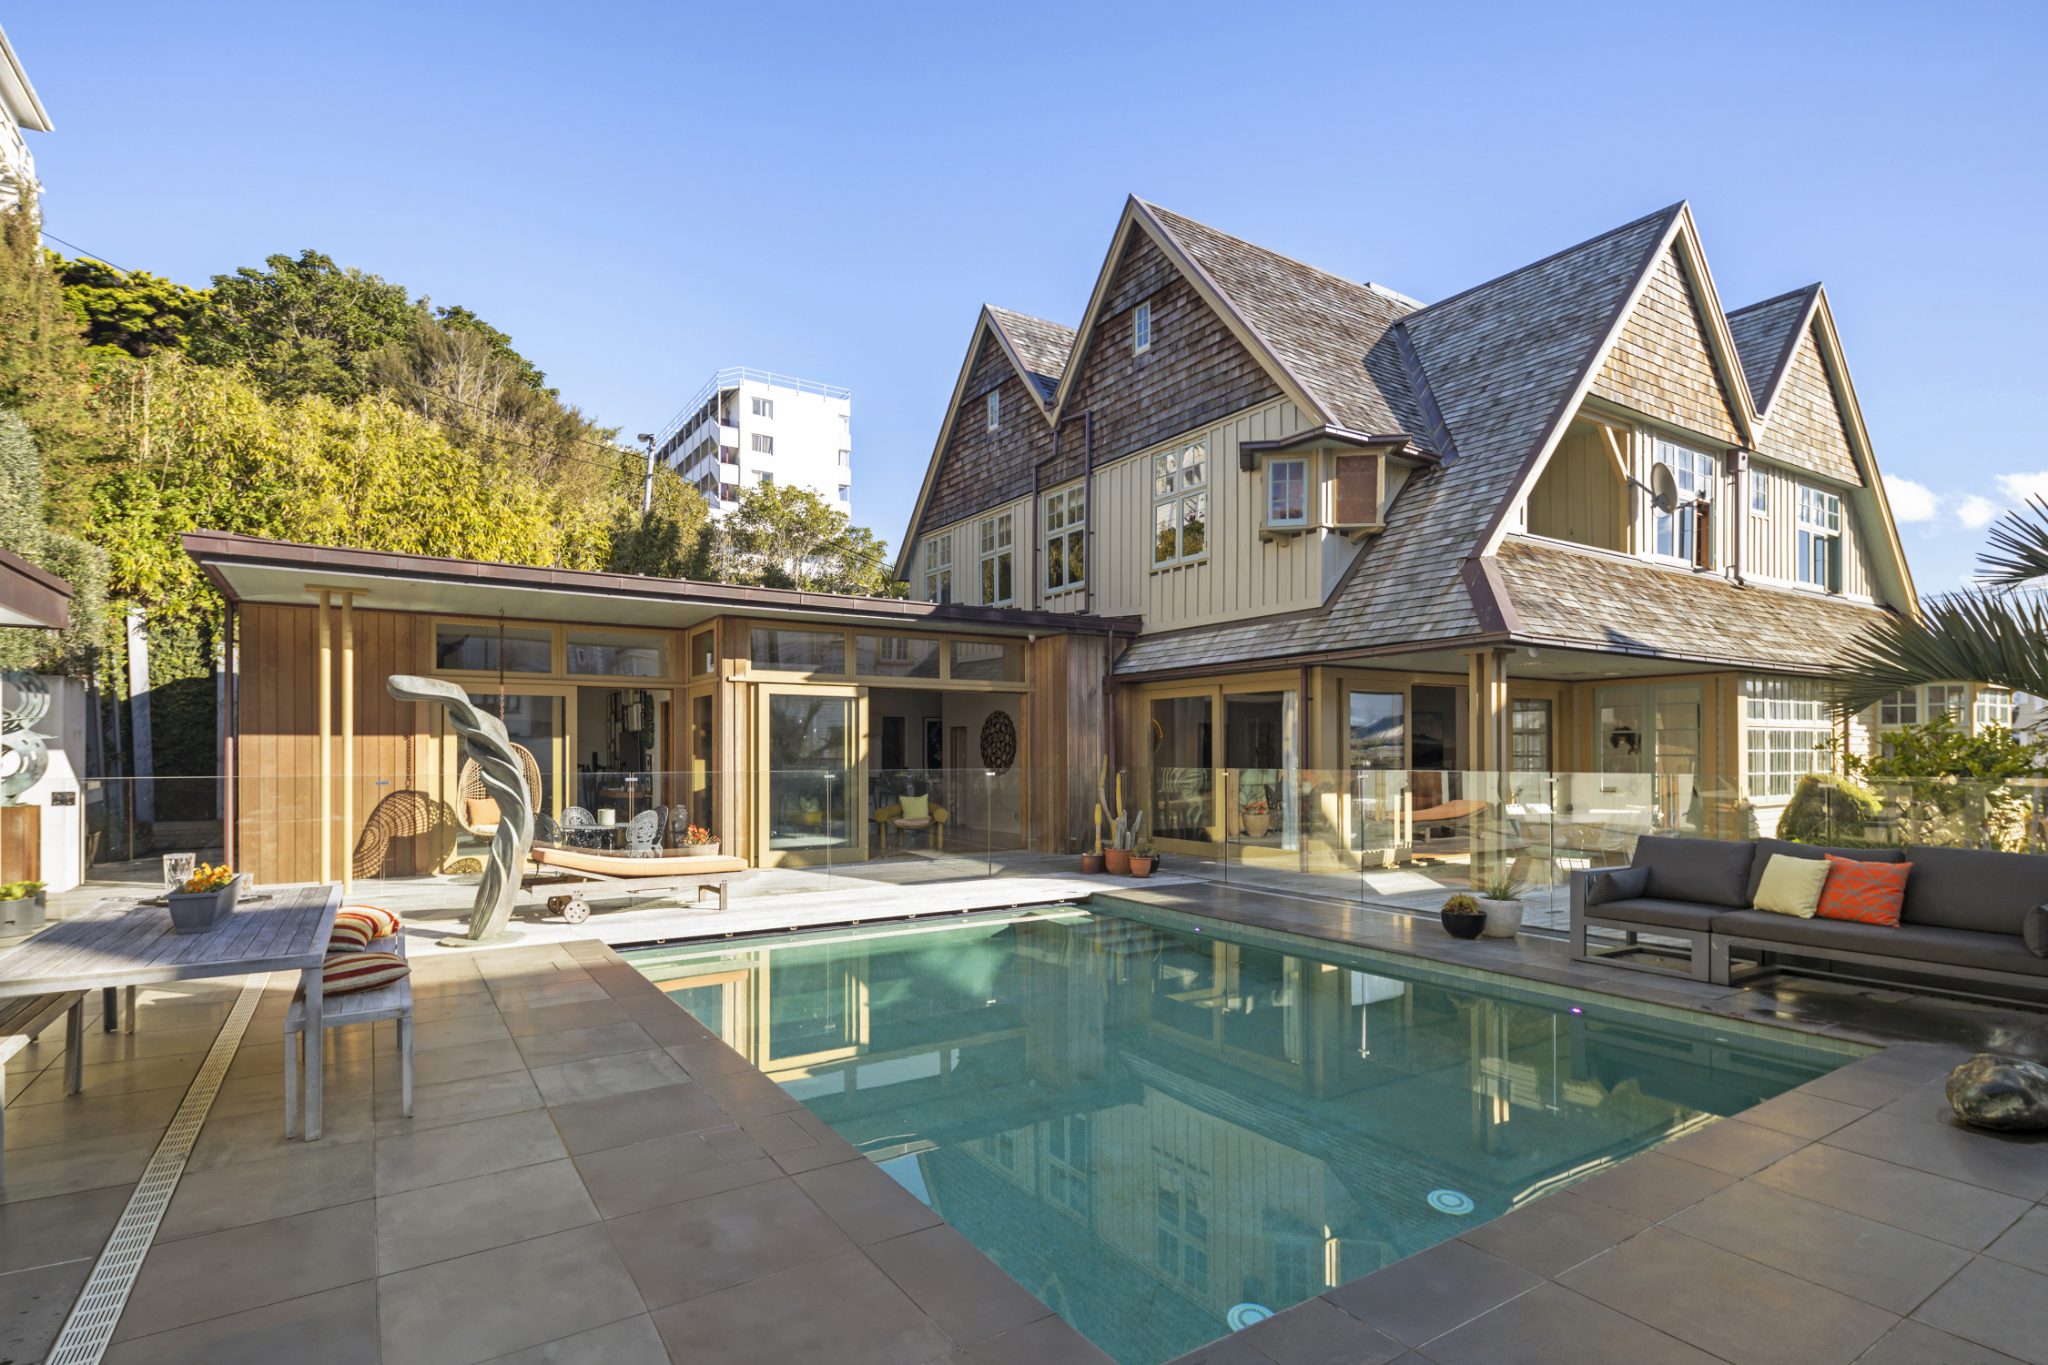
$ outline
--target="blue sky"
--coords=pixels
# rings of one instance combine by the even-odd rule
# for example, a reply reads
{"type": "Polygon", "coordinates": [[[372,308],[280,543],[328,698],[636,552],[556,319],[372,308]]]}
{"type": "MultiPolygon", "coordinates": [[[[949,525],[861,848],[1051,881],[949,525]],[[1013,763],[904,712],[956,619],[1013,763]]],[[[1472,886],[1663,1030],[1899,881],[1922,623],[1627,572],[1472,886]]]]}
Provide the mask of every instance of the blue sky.
{"type": "Polygon", "coordinates": [[[2048,258],[2038,247],[2048,190],[2048,111],[2036,62],[2048,33],[2042,5],[1291,5],[775,6],[765,10],[656,3],[190,3],[23,6],[0,14],[58,129],[34,138],[50,231],[112,261],[194,283],[273,253],[314,247],[494,321],[586,411],[631,433],[658,428],[716,366],[750,364],[849,385],[855,394],[855,514],[893,543],[900,536],[980,302],[1077,322],[1125,194],[1132,192],[1327,269],[1435,299],[1682,197],[1691,200],[1727,307],[1825,279],[1922,591],[1964,579],[1991,514],[2048,481],[2037,413],[2048,346],[2048,258]]]}

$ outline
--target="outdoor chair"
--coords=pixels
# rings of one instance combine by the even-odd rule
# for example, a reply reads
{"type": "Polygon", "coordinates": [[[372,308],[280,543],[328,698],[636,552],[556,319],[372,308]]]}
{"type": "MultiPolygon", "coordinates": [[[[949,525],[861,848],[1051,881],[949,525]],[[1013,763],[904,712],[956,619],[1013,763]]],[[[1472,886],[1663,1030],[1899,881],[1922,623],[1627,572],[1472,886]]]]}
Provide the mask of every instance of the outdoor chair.
{"type": "Polygon", "coordinates": [[[570,806],[564,810],[559,823],[562,844],[571,847],[592,847],[598,842],[594,833],[598,825],[591,812],[579,806],[570,806]]]}
{"type": "MultiPolygon", "coordinates": [[[[490,794],[484,783],[481,767],[472,759],[465,758],[458,772],[458,817],[464,829],[473,836],[487,840],[495,834],[501,815],[499,804],[490,794]]],[[[532,806],[537,809],[541,804],[541,775],[537,761],[530,751],[515,743],[512,747],[520,762],[532,806]]]]}
{"type": "Polygon", "coordinates": [[[643,811],[633,817],[627,826],[626,837],[626,848],[629,853],[650,853],[659,851],[661,847],[661,831],[666,811],[662,809],[643,811]]]}

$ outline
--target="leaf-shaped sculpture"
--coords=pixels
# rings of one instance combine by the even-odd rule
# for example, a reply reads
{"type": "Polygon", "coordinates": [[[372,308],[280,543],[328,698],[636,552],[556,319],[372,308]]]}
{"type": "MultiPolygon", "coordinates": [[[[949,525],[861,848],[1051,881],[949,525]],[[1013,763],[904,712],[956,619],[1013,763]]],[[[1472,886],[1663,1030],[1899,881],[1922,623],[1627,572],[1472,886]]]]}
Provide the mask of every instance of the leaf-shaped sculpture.
{"type": "Polygon", "coordinates": [[[483,942],[501,936],[521,886],[521,872],[533,840],[535,814],[522,763],[501,719],[479,709],[461,687],[443,680],[410,675],[390,675],[386,688],[396,699],[441,705],[447,709],[451,724],[462,738],[466,754],[478,764],[485,787],[498,804],[500,815],[473,906],[467,942],[483,942]]]}

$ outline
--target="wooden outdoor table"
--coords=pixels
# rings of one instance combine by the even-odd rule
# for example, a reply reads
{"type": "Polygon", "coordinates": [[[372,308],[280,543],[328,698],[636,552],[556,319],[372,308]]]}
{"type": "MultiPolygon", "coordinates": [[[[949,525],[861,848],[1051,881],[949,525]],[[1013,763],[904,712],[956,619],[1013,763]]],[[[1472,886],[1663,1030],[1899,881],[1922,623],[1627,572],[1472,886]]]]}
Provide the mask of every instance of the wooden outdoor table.
{"type": "MultiPolygon", "coordinates": [[[[127,987],[174,981],[299,969],[303,974],[310,1037],[317,1039],[322,1007],[322,965],[340,902],[340,887],[331,884],[277,889],[267,902],[244,903],[203,933],[175,934],[167,909],[122,898],[108,900],[64,920],[0,957],[0,997],[127,987]]],[[[319,1138],[324,1075],[321,1047],[308,1048],[305,1137],[319,1138]]],[[[67,1011],[66,1092],[77,1093],[82,1082],[83,997],[67,1011]]]]}

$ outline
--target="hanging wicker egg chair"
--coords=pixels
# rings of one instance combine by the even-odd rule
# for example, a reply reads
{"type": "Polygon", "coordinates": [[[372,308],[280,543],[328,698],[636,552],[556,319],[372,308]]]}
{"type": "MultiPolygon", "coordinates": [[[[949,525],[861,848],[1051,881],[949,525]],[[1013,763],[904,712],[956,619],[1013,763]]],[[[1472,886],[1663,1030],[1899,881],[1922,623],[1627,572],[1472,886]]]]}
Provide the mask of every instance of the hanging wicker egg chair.
{"type": "MultiPolygon", "coordinates": [[[[500,817],[499,804],[490,794],[484,783],[481,768],[473,759],[465,758],[458,771],[458,820],[466,831],[477,838],[488,839],[495,833],[500,817]]],[[[541,775],[537,760],[524,746],[515,743],[511,746],[520,761],[532,808],[537,811],[541,808],[541,775]]]]}

